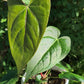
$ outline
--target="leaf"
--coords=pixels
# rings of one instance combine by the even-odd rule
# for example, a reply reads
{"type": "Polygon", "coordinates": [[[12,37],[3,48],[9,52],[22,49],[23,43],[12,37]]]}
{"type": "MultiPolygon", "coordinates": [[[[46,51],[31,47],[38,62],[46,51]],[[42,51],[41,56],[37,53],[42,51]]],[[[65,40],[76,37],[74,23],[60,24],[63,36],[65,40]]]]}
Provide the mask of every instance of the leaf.
{"type": "Polygon", "coordinates": [[[37,75],[35,81],[36,81],[40,82],[41,80],[41,75],[37,75]]]}
{"type": "Polygon", "coordinates": [[[65,72],[73,71],[73,70],[69,64],[65,62],[60,62],[56,64],[56,68],[57,67],[61,69],[67,71],[65,72]]]}
{"type": "MultiPolygon", "coordinates": [[[[38,46],[41,39],[46,28],[46,24],[47,26],[50,10],[50,0],[30,0],[30,1],[29,5],[22,4],[24,3],[22,2],[27,3],[25,2],[26,0],[8,0],[8,33],[10,46],[12,55],[15,61],[17,66],[18,71],[19,75],[20,73],[27,63],[33,56],[38,46]]],[[[29,0],[27,0],[28,2],[29,0]]]]}
{"type": "Polygon", "coordinates": [[[81,82],[80,81],[70,80],[69,79],[69,84],[81,84],[81,82]]]}
{"type": "Polygon", "coordinates": [[[7,19],[2,18],[1,21],[1,23],[3,23],[7,21],[7,19]]]}
{"type": "Polygon", "coordinates": [[[59,78],[66,78],[70,80],[72,80],[84,82],[84,77],[81,76],[73,73],[67,72],[63,72],[59,74],[59,78]]]}
{"type": "Polygon", "coordinates": [[[47,28],[43,37],[41,41],[37,51],[33,57],[28,63],[27,65],[26,76],[26,81],[32,76],[37,74],[38,73],[44,72],[45,71],[51,68],[64,58],[65,58],[65,56],[69,53],[71,44],[70,38],[65,36],[60,38],[57,37],[60,35],[60,31],[56,28],[51,26],[52,27],[49,27],[47,28]],[[51,32],[53,33],[50,33],[51,32]]]}
{"type": "Polygon", "coordinates": [[[22,1],[25,5],[29,5],[29,4],[31,0],[22,0],[22,1]]]}
{"type": "Polygon", "coordinates": [[[60,35],[60,33],[59,29],[53,26],[48,26],[44,34],[44,37],[49,37],[57,39],[60,35]]]}
{"type": "Polygon", "coordinates": [[[8,72],[8,73],[2,77],[1,81],[0,79],[0,84],[16,84],[17,80],[18,82],[17,71],[15,70],[11,70],[9,71],[8,72]]]}

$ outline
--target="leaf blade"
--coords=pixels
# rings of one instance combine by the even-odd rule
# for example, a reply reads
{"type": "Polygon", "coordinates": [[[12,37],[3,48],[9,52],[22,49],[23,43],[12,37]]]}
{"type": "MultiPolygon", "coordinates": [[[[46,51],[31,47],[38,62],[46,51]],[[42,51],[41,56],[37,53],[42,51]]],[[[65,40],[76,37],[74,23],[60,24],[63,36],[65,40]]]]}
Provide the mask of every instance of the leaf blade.
{"type": "MultiPolygon", "coordinates": [[[[55,36],[54,35],[50,35],[50,37],[45,37],[45,35],[44,33],[44,37],[42,39],[37,51],[32,59],[28,62],[27,66],[27,70],[26,73],[27,71],[26,80],[30,79],[28,78],[38,73],[42,72],[51,68],[57,63],[60,61],[69,53],[70,49],[70,39],[67,37],[68,38],[63,37],[59,39],[54,38],[55,36]],[[66,44],[66,47],[63,49],[69,48],[69,51],[68,49],[67,53],[63,51],[62,47],[61,46],[62,42],[59,40],[64,40],[64,44],[66,44]],[[68,47],[66,41],[66,40],[69,40],[68,46],[69,45],[68,47]]],[[[44,32],[46,33],[48,31],[44,32]]],[[[53,27],[52,30],[53,32],[53,27]]]]}
{"type": "Polygon", "coordinates": [[[39,2],[38,0],[39,4],[36,2],[34,1],[36,0],[32,0],[29,2],[33,1],[32,2],[31,4],[27,6],[24,4],[23,3],[21,0],[17,0],[11,1],[13,0],[8,0],[8,33],[10,46],[12,55],[16,63],[18,71],[19,74],[30,59],[31,59],[37,49],[38,46],[44,32],[47,24],[48,22],[49,15],[50,11],[50,0],[45,0],[44,2],[39,0],[39,2]],[[35,3],[36,4],[34,7],[39,9],[39,12],[35,12],[35,16],[34,13],[34,11],[37,11],[37,9],[33,10],[34,8],[31,9],[31,5],[32,7],[35,3]],[[45,9],[40,8],[40,10],[38,5],[42,6],[45,9]],[[39,22],[37,18],[37,17],[39,17],[39,22]],[[40,25],[39,27],[39,24],[44,24],[44,25],[40,25]],[[47,4],[45,7],[44,5],[47,3],[47,4]],[[42,12],[40,11],[45,10],[42,12]],[[41,15],[46,14],[43,16],[41,15]],[[36,6],[37,5],[37,8],[36,6]],[[45,24],[44,23],[45,21],[45,24]]]}
{"type": "Polygon", "coordinates": [[[70,80],[72,80],[84,82],[84,77],[81,76],[70,72],[63,72],[59,74],[59,78],[66,78],[70,80]]]}

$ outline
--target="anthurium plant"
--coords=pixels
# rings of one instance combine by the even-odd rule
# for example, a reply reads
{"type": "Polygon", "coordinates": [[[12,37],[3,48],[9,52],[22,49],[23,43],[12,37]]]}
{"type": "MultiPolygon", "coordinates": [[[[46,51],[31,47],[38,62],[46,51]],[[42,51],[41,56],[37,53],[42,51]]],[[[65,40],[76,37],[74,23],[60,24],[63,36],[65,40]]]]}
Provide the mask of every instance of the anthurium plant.
{"type": "Polygon", "coordinates": [[[51,68],[59,62],[66,57],[70,50],[71,45],[71,41],[69,37],[68,36],[58,37],[60,36],[60,32],[58,28],[51,26],[46,27],[47,25],[50,12],[50,4],[51,4],[50,0],[8,0],[8,34],[10,46],[11,52],[16,64],[17,68],[18,75],[12,78],[12,77],[7,81],[3,81],[7,84],[9,84],[9,82],[13,84],[13,79],[15,80],[14,84],[17,82],[19,76],[22,75],[23,71],[24,68],[25,70],[25,79],[23,83],[24,83],[29,80],[29,78],[37,74],[45,71],[51,68]]]}
{"type": "Polygon", "coordinates": [[[42,39],[38,48],[36,52],[32,58],[27,64],[26,76],[26,80],[30,78],[32,76],[38,73],[44,72],[45,71],[51,68],[55,65],[57,65],[55,64],[59,62],[64,58],[65,58],[68,53],[69,53],[71,44],[70,38],[66,36],[60,37],[58,36],[60,36],[60,32],[59,29],[55,28],[57,27],[50,26],[48,27],[47,28],[42,39]]]}

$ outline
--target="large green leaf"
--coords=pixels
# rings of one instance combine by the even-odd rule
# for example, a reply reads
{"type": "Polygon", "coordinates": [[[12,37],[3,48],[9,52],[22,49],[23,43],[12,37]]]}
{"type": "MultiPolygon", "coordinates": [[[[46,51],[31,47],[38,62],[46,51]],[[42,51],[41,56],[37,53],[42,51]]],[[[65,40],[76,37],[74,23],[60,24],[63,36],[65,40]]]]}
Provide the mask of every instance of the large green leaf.
{"type": "Polygon", "coordinates": [[[32,76],[36,74],[47,70],[53,67],[53,66],[64,58],[65,58],[65,56],[69,53],[71,44],[70,38],[66,36],[59,38],[58,38],[60,34],[60,31],[56,28],[51,26],[47,28],[43,37],[37,51],[31,60],[28,62],[27,67],[26,76],[26,80],[27,80],[32,76]]]}
{"type": "Polygon", "coordinates": [[[73,73],[67,72],[63,72],[59,74],[59,78],[65,78],[71,80],[79,81],[84,82],[84,77],[81,76],[73,73]]]}
{"type": "Polygon", "coordinates": [[[36,50],[41,39],[44,32],[45,31],[49,16],[50,10],[50,0],[8,0],[8,33],[10,46],[12,55],[16,63],[18,71],[19,74],[22,69],[32,57],[34,54],[36,50]]]}

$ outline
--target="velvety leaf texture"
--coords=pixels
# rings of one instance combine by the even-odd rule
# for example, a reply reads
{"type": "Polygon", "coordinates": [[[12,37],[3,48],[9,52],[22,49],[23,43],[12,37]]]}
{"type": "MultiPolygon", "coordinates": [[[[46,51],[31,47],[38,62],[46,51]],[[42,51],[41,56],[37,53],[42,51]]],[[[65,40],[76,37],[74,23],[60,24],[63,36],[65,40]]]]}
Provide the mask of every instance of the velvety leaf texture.
{"type": "Polygon", "coordinates": [[[38,46],[44,32],[47,25],[50,11],[50,0],[8,0],[8,33],[10,46],[12,55],[16,63],[18,71],[19,74],[23,68],[32,57],[34,54],[38,46]]]}
{"type": "Polygon", "coordinates": [[[70,38],[66,36],[59,38],[58,38],[60,34],[60,31],[55,27],[49,26],[46,30],[44,35],[39,46],[37,51],[31,60],[28,62],[27,67],[26,76],[26,80],[27,80],[32,76],[38,73],[44,72],[45,71],[51,68],[63,59],[64,59],[69,52],[70,50],[71,42],[70,38]]]}

